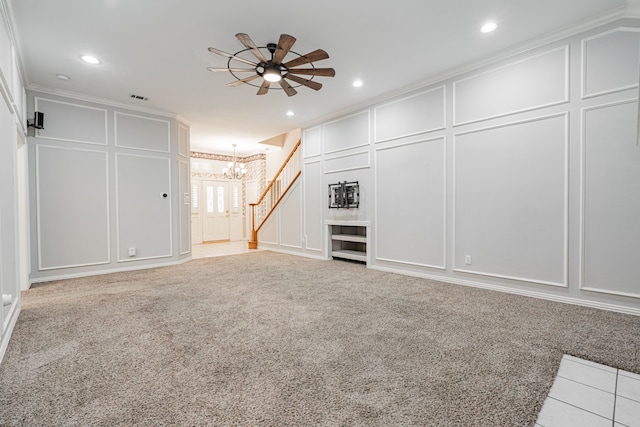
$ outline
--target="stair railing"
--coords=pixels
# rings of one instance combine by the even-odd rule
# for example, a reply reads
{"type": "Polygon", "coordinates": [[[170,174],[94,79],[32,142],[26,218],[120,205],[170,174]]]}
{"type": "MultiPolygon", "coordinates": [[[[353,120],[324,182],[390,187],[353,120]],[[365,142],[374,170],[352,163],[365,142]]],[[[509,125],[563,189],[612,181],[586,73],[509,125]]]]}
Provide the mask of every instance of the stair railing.
{"type": "Polygon", "coordinates": [[[248,243],[249,249],[257,249],[258,243],[258,232],[276,208],[280,202],[301,174],[301,140],[299,140],[281,166],[256,203],[251,203],[251,239],[248,243]]]}

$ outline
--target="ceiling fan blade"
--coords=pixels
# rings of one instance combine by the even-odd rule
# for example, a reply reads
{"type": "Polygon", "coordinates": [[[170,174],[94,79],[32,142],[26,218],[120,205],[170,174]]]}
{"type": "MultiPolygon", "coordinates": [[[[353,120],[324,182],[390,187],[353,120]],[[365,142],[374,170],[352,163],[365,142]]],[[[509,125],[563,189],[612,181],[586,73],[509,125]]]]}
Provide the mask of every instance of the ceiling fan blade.
{"type": "Polygon", "coordinates": [[[249,48],[256,57],[260,62],[267,62],[267,60],[257,47],[250,37],[244,33],[239,33],[235,36],[245,47],[249,48]]]}
{"type": "Polygon", "coordinates": [[[296,66],[305,64],[329,58],[329,56],[327,52],[321,49],[318,49],[314,51],[307,54],[294,59],[284,64],[287,68],[291,68],[296,66]]]}
{"type": "Polygon", "coordinates": [[[251,81],[258,78],[260,76],[256,74],[255,75],[242,79],[231,82],[227,84],[227,86],[234,87],[239,86],[243,84],[251,81]]]}
{"type": "Polygon", "coordinates": [[[274,52],[273,62],[280,65],[282,61],[285,57],[295,42],[296,38],[290,35],[286,34],[281,34],[275,53],[274,52]]]}
{"type": "Polygon", "coordinates": [[[295,82],[308,87],[316,91],[321,89],[323,85],[319,83],[311,80],[306,79],[293,75],[290,74],[285,77],[295,82]]]}
{"type": "Polygon", "coordinates": [[[305,69],[289,69],[289,74],[313,75],[318,76],[335,77],[335,70],[332,68],[307,68],[305,69]]]}
{"type": "Polygon", "coordinates": [[[232,59],[236,60],[255,67],[257,63],[252,62],[243,58],[239,57],[233,55],[215,48],[209,46],[208,50],[212,53],[213,53],[232,59]]]}
{"type": "Polygon", "coordinates": [[[282,78],[279,82],[280,86],[284,89],[285,93],[289,96],[294,96],[297,92],[290,84],[283,79],[282,78]]]}
{"type": "Polygon", "coordinates": [[[207,67],[207,71],[218,72],[226,71],[235,72],[255,72],[255,69],[249,68],[221,68],[207,67]]]}
{"type": "Polygon", "coordinates": [[[265,80],[264,80],[262,84],[257,93],[257,95],[263,95],[267,93],[269,89],[270,83],[269,81],[265,80]]]}

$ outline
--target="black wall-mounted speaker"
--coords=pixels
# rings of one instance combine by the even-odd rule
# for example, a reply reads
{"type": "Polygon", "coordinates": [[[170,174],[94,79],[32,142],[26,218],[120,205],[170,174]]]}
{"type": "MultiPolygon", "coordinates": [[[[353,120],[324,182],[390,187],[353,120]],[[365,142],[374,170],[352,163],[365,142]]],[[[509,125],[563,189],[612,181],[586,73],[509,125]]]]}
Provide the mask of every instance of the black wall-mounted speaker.
{"type": "Polygon", "coordinates": [[[34,117],[34,122],[33,126],[37,129],[44,129],[44,113],[40,112],[35,112],[34,117]]]}

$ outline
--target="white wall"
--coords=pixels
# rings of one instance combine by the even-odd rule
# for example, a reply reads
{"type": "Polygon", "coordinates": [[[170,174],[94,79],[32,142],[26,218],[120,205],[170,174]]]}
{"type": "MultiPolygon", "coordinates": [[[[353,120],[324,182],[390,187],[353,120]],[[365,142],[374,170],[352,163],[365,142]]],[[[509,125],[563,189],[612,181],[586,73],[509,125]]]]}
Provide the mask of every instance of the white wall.
{"type": "Polygon", "coordinates": [[[326,256],[328,239],[325,221],[370,221],[369,267],[462,284],[640,314],[640,266],[634,259],[640,251],[640,152],[636,139],[637,134],[640,21],[627,19],[613,22],[464,73],[303,130],[303,172],[300,196],[294,193],[291,205],[282,208],[259,238],[278,244],[280,249],[312,256],[326,256]],[[328,209],[328,185],[346,180],[360,182],[361,203],[359,209],[328,209]],[[301,227],[302,247],[284,246],[284,242],[294,238],[301,227]],[[300,220],[293,221],[292,206],[301,202],[300,220]]]}
{"type": "Polygon", "coordinates": [[[284,142],[282,147],[279,151],[267,152],[266,159],[266,177],[267,183],[271,181],[280,168],[287,157],[291,152],[293,148],[301,138],[301,129],[297,128],[289,132],[284,135],[284,142]]]}
{"type": "Polygon", "coordinates": [[[12,32],[10,15],[5,3],[0,1],[0,295],[7,297],[10,302],[6,306],[0,301],[0,362],[4,354],[12,331],[20,311],[20,284],[26,280],[24,269],[24,248],[27,243],[24,239],[24,224],[19,218],[19,214],[24,205],[24,177],[22,168],[24,157],[24,146],[20,147],[25,130],[24,123],[24,88],[12,32]]]}
{"type": "Polygon", "coordinates": [[[35,282],[177,263],[190,258],[190,215],[189,128],[175,118],[130,110],[120,107],[81,100],[50,93],[28,91],[28,110],[44,113],[44,129],[35,131],[28,139],[29,156],[31,223],[31,281],[35,282]]]}
{"type": "MultiPolygon", "coordinates": [[[[298,253],[305,250],[303,246],[306,239],[304,235],[303,218],[300,214],[303,206],[304,195],[302,181],[298,179],[284,196],[275,211],[267,220],[259,232],[259,244],[263,247],[278,251],[298,253]]],[[[301,129],[295,129],[284,135],[284,141],[282,150],[266,154],[266,178],[267,184],[273,180],[283,164],[301,138],[301,129]]],[[[287,168],[284,173],[289,170],[296,174],[296,169],[287,168]]],[[[297,161],[298,157],[294,157],[293,162],[297,161]]],[[[284,181],[288,182],[285,177],[284,181]]]]}

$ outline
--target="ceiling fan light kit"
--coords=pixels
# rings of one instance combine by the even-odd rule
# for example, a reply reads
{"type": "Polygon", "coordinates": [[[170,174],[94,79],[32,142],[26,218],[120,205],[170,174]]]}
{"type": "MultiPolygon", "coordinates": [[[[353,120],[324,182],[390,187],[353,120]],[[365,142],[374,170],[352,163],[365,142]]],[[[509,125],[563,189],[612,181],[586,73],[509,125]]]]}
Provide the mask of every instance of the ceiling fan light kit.
{"type": "Polygon", "coordinates": [[[264,95],[271,89],[282,89],[289,97],[294,95],[298,92],[287,80],[293,82],[297,87],[304,86],[317,91],[322,88],[322,84],[313,80],[317,77],[335,77],[335,70],[331,68],[315,68],[314,62],[329,58],[328,54],[321,48],[302,56],[291,49],[297,38],[287,34],[281,34],[278,43],[269,43],[263,47],[258,47],[246,33],[239,33],[235,36],[246,48],[233,54],[228,53],[212,47],[207,50],[211,52],[228,58],[227,67],[223,68],[208,67],[209,71],[216,72],[227,71],[237,80],[227,84],[230,88],[246,84],[259,88],[257,94],[264,95]],[[254,55],[258,62],[251,61],[238,55],[248,51],[254,55]],[[232,59],[254,68],[240,68],[232,67],[232,59]],[[283,62],[287,54],[298,55],[293,59],[283,62]],[[254,73],[248,77],[241,77],[235,73],[254,73]],[[262,77],[262,84],[254,84],[253,81],[262,77]],[[278,83],[281,88],[272,88],[270,83],[278,83]],[[306,64],[310,65],[310,68],[293,68],[306,64]],[[265,56],[266,52],[270,55],[270,60],[265,56]]]}

